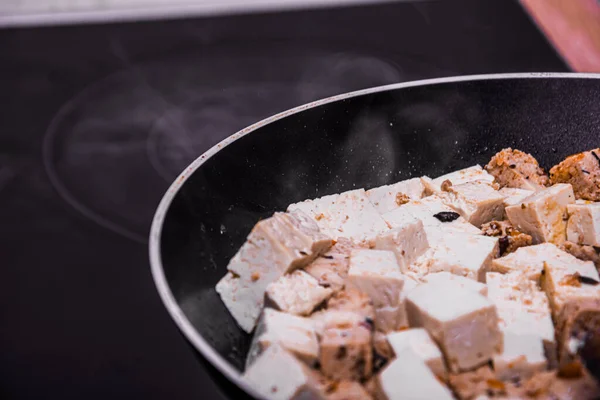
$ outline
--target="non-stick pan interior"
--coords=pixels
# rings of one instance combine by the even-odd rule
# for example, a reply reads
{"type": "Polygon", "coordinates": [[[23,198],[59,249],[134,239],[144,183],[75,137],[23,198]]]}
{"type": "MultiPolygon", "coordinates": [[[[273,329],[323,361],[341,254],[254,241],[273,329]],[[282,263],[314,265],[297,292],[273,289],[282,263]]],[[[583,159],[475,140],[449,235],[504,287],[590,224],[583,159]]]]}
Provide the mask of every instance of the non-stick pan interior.
{"type": "Polygon", "coordinates": [[[238,328],[215,292],[214,286],[225,273],[227,264],[256,222],[296,201],[362,187],[369,188],[421,175],[434,176],[478,163],[483,164],[497,151],[508,146],[530,152],[547,168],[571,153],[600,146],[600,79],[582,78],[522,78],[463,81],[394,89],[353,97],[308,109],[277,120],[262,127],[223,148],[198,168],[179,190],[166,214],[161,242],[162,262],[167,282],[177,302],[198,333],[227,360],[241,370],[250,339],[238,328]]]}

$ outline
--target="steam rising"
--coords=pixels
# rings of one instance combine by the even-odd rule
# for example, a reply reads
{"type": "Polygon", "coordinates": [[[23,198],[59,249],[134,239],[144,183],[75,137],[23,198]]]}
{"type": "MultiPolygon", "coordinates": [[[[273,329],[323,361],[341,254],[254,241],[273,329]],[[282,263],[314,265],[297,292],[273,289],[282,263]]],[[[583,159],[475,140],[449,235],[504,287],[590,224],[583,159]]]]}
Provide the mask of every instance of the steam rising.
{"type": "MultiPolygon", "coordinates": [[[[248,54],[245,49],[233,50],[231,54],[239,54],[234,63],[230,58],[217,55],[200,59],[188,57],[144,66],[131,65],[127,52],[119,41],[113,41],[113,52],[128,68],[93,85],[64,105],[51,124],[46,135],[44,153],[45,166],[54,186],[69,204],[88,218],[118,234],[143,242],[156,206],[166,187],[190,162],[219,141],[248,125],[281,111],[320,98],[362,88],[397,82],[403,77],[396,67],[373,56],[315,51],[281,50],[279,56],[248,54]]],[[[353,134],[357,140],[368,142],[359,128],[353,134]]],[[[349,143],[342,151],[363,152],[349,143]]],[[[359,156],[366,160],[370,154],[379,154],[374,149],[359,156]]],[[[303,173],[307,175],[315,172],[307,168],[303,173]]],[[[384,164],[390,166],[387,153],[384,164]]],[[[369,135],[382,135],[373,131],[369,135]]],[[[340,171],[347,167],[340,165],[340,171]]]]}

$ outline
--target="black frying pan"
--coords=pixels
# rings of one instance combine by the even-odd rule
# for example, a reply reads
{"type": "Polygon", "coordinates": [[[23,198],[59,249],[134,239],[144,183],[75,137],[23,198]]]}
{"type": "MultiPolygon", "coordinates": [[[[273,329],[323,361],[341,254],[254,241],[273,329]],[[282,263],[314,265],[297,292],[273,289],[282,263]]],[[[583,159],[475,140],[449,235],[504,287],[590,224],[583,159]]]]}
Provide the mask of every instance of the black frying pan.
{"type": "Polygon", "coordinates": [[[294,202],[361,187],[370,188],[421,175],[435,176],[478,163],[484,165],[497,150],[510,146],[532,153],[544,167],[549,168],[569,154],[600,146],[600,75],[556,74],[525,74],[521,75],[496,75],[440,79],[399,84],[342,95],[296,108],[260,122],[233,135],[201,156],[186,169],[166,193],[155,215],[150,238],[150,256],[154,278],[166,307],[186,337],[203,356],[235,384],[246,390],[240,376],[250,338],[239,329],[214,290],[215,283],[225,274],[227,263],[241,245],[255,223],[294,202]]]}

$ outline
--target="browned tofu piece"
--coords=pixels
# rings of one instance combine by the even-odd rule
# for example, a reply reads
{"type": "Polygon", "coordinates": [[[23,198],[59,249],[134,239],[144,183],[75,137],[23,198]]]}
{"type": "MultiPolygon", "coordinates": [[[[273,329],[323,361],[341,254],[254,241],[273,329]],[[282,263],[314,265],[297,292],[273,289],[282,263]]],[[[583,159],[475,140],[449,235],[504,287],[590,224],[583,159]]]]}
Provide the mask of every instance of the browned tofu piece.
{"type": "Polygon", "coordinates": [[[554,167],[550,171],[550,179],[553,184],[558,183],[570,183],[573,187],[574,192],[577,199],[596,201],[600,201],[600,149],[593,150],[584,152],[570,156],[554,167]]]}
{"type": "Polygon", "coordinates": [[[499,381],[494,373],[488,366],[482,367],[477,370],[450,376],[450,385],[460,400],[522,399],[551,400],[590,400],[600,398],[600,392],[598,383],[585,368],[581,363],[574,363],[557,370],[539,372],[525,380],[499,381]]]}
{"type": "Polygon", "coordinates": [[[560,363],[568,362],[572,357],[568,354],[575,354],[580,346],[578,341],[584,339],[588,332],[595,332],[600,325],[600,277],[593,263],[581,261],[571,255],[564,253],[559,257],[548,257],[544,263],[544,272],[541,283],[548,297],[555,324],[556,338],[558,342],[560,363]]]}
{"type": "Polygon", "coordinates": [[[560,248],[577,258],[584,261],[591,261],[595,264],[596,269],[600,271],[600,248],[596,248],[592,246],[582,245],[577,244],[569,241],[564,242],[560,248]]]}
{"type": "Polygon", "coordinates": [[[321,286],[337,291],[342,290],[345,286],[345,280],[348,274],[350,254],[353,249],[365,247],[356,244],[345,238],[338,238],[337,242],[333,245],[330,250],[305,267],[303,270],[318,280],[321,286]]]}
{"type": "Polygon", "coordinates": [[[377,376],[373,376],[373,377],[364,383],[364,387],[367,392],[374,398],[379,400],[378,395],[378,393],[377,376]]]}
{"type": "Polygon", "coordinates": [[[524,381],[509,385],[508,392],[513,396],[519,398],[519,397],[539,399],[551,399],[549,389],[556,378],[556,371],[546,371],[538,373],[524,381]]]}
{"type": "Polygon", "coordinates": [[[507,254],[512,253],[518,249],[518,248],[532,245],[533,240],[532,236],[521,232],[514,228],[510,221],[492,221],[481,226],[481,231],[486,236],[499,237],[499,252],[498,257],[501,257],[507,254]]]}
{"type": "Polygon", "coordinates": [[[460,400],[472,400],[484,395],[491,397],[501,396],[506,395],[506,385],[497,379],[490,367],[486,365],[475,370],[458,374],[449,374],[449,385],[460,400]]]}
{"type": "Polygon", "coordinates": [[[360,383],[352,381],[341,381],[341,382],[333,384],[327,394],[327,400],[372,400],[371,395],[367,391],[360,383]]]}
{"type": "Polygon", "coordinates": [[[350,312],[355,313],[364,319],[374,321],[375,315],[373,304],[370,297],[366,294],[355,289],[349,289],[338,292],[327,301],[327,310],[332,310],[350,312]]]}
{"type": "Polygon", "coordinates": [[[372,331],[363,325],[353,325],[346,327],[336,327],[326,328],[321,338],[320,347],[320,357],[319,359],[322,373],[329,378],[335,380],[352,380],[356,381],[369,378],[372,373],[373,362],[372,351],[372,331]]]}
{"type": "Polygon", "coordinates": [[[394,352],[387,339],[387,334],[378,331],[374,333],[373,340],[374,351],[380,356],[385,358],[390,359],[394,357],[394,352]]]}
{"type": "Polygon", "coordinates": [[[569,371],[565,373],[565,367],[558,371],[557,378],[552,381],[549,391],[554,398],[564,400],[596,400],[600,398],[600,387],[597,381],[589,372],[589,371],[579,364],[581,370],[581,374],[577,373],[577,371],[569,371]]]}
{"type": "Polygon", "coordinates": [[[375,312],[369,296],[355,289],[347,289],[337,293],[327,301],[327,309],[321,312],[321,322],[317,323],[320,334],[320,355],[319,359],[322,373],[332,380],[358,380],[365,379],[371,376],[373,368],[373,333],[375,312]]]}
{"type": "Polygon", "coordinates": [[[556,370],[552,371],[539,372],[529,379],[523,382],[513,383],[507,384],[507,395],[511,398],[523,399],[574,400],[591,400],[600,398],[600,388],[597,381],[591,375],[580,363],[574,363],[556,370]]]}
{"type": "Polygon", "coordinates": [[[375,374],[387,365],[395,356],[394,352],[387,339],[387,334],[379,331],[375,331],[373,335],[373,373],[375,374]]]}
{"type": "Polygon", "coordinates": [[[587,358],[600,361],[600,312],[596,309],[582,310],[570,316],[568,320],[563,322],[562,329],[557,331],[557,338],[559,342],[564,344],[560,349],[559,358],[561,365],[569,364],[579,359],[579,354],[585,354],[587,358]]]}
{"type": "Polygon", "coordinates": [[[347,289],[336,293],[333,297],[328,300],[326,309],[318,311],[312,314],[311,318],[318,336],[323,337],[325,330],[329,328],[345,328],[360,325],[373,332],[375,321],[375,312],[370,298],[365,294],[355,289],[347,289]]]}
{"type": "Polygon", "coordinates": [[[531,155],[515,149],[507,148],[494,155],[485,168],[487,172],[494,176],[501,187],[519,188],[537,191],[547,186],[549,181],[548,177],[535,158],[531,155]]]}

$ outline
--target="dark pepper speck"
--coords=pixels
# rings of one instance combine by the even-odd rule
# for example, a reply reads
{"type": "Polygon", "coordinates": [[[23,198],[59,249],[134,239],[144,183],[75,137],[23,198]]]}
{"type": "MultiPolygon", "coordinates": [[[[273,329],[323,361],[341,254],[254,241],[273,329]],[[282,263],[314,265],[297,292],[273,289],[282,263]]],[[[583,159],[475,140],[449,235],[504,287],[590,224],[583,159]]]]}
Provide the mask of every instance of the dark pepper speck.
{"type": "Polygon", "coordinates": [[[334,257],[330,255],[324,255],[323,258],[328,259],[334,259],[334,257]]]}
{"type": "Polygon", "coordinates": [[[341,345],[336,353],[336,356],[335,356],[337,360],[340,360],[345,358],[347,354],[347,350],[345,346],[341,345]]]}
{"type": "Polygon", "coordinates": [[[600,282],[592,278],[586,276],[578,275],[579,282],[584,284],[593,285],[598,285],[600,282]]]}
{"type": "Polygon", "coordinates": [[[508,236],[504,236],[499,239],[499,250],[500,256],[504,255],[504,254],[508,248],[510,243],[510,240],[508,236]]]}
{"type": "Polygon", "coordinates": [[[600,165],[600,157],[593,151],[591,151],[591,153],[598,162],[600,165]]]}
{"type": "Polygon", "coordinates": [[[433,215],[435,218],[442,222],[450,222],[454,221],[460,217],[460,214],[459,214],[455,212],[440,212],[438,213],[433,215]]]}
{"type": "Polygon", "coordinates": [[[367,375],[365,359],[361,358],[356,362],[356,370],[360,377],[361,376],[365,376],[367,375]]]}
{"type": "Polygon", "coordinates": [[[376,372],[383,368],[387,363],[388,359],[385,357],[376,352],[374,352],[373,357],[373,364],[374,372],[376,372]]]}

